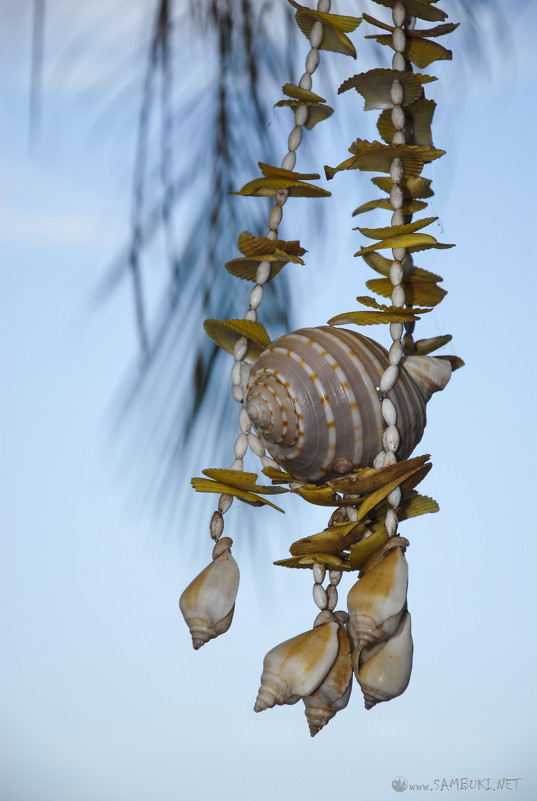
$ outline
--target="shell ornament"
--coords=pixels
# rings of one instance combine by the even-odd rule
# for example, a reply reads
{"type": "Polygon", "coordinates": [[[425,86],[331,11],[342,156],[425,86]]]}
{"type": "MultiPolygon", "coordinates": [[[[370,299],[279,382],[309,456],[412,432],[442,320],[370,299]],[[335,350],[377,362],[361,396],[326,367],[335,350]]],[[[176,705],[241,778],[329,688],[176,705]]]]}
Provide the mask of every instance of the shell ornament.
{"type": "MultiPolygon", "coordinates": [[[[371,465],[382,446],[384,427],[378,389],[381,377],[390,363],[386,350],[372,339],[351,330],[327,327],[301,329],[276,339],[260,356],[253,366],[247,387],[245,407],[261,441],[276,462],[296,479],[315,482],[327,476],[337,460],[349,460],[354,469],[371,465]]],[[[433,392],[444,388],[451,375],[451,364],[426,356],[415,356],[405,359],[397,382],[387,395],[395,406],[401,442],[396,452],[397,459],[406,459],[421,439],[426,423],[425,405],[433,392]]]]}
{"type": "Polygon", "coordinates": [[[434,147],[430,129],[435,103],[425,98],[424,87],[433,77],[412,71],[452,55],[436,39],[456,28],[434,1],[376,0],[380,13],[392,15],[387,23],[365,14],[364,21],[381,29],[372,37],[393,48],[392,69],[375,69],[347,78],[337,93],[354,90],[365,99],[365,109],[379,109],[379,141],[353,140],[346,159],[336,167],[324,166],[328,181],[341,171],[382,173],[371,180],[386,195],[363,204],[352,215],[391,213],[387,226],[356,229],[374,244],[362,244],[357,253],[377,275],[366,287],[392,305],[369,296],[357,297],[360,308],[334,316],[326,325],[303,328],[273,339],[257,317],[267,286],[286,265],[304,264],[305,248],[296,240],[279,239],[285,203],[295,197],[327,198],[331,193],[314,183],[320,175],[295,172],[296,152],[304,134],[334,112],[311,87],[322,49],[357,56],[349,35],[362,20],[330,13],[330,0],[318,0],[316,10],[291,0],[298,27],[310,42],[305,71],[298,84],[285,83],[278,106],[293,110],[293,125],[281,167],[259,162],[261,174],[232,195],[274,198],[265,237],[242,231],[236,243],[241,254],[226,263],[226,270],[243,281],[254,282],[243,319],[205,320],[205,330],[216,344],[232,356],[231,395],[238,405],[238,429],[230,468],[208,468],[191,482],[196,491],[214,493],[219,497],[209,528],[214,545],[212,561],[184,591],[179,603],[196,649],[225,632],[231,624],[239,582],[239,570],[230,552],[232,541],[223,536],[225,515],[235,501],[284,512],[276,503],[285,492],[291,502],[298,498],[331,512],[326,529],[292,541],[289,556],[274,563],[279,566],[311,571],[316,615],[312,627],[267,650],[254,709],[258,712],[302,700],[310,734],[315,737],[350,701],[354,678],[361,689],[366,709],[399,696],[409,684],[414,649],[407,601],[409,540],[399,534],[399,526],[412,518],[440,510],[436,501],[416,489],[431,470],[429,454],[413,455],[426,427],[426,407],[432,395],[445,387],[462,360],[452,355],[431,356],[451,340],[450,334],[414,340],[415,327],[445,296],[441,277],[414,264],[414,255],[430,248],[451,248],[422,230],[436,221],[435,216],[413,219],[433,193],[422,167],[444,154],[434,147]],[[384,324],[392,340],[389,350],[349,326],[372,326],[384,324]],[[338,609],[338,586],[346,573],[357,573],[347,587],[347,610],[338,609]],[[260,459],[259,472],[248,472],[247,459],[260,459]],[[423,28],[419,21],[443,23],[423,28]]]}

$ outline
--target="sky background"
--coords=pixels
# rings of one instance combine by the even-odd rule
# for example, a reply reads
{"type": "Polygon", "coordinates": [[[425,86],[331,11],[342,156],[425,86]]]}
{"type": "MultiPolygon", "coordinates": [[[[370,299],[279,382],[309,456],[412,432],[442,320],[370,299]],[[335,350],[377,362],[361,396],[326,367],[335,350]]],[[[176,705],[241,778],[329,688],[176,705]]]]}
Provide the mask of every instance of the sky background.
{"type": "MultiPolygon", "coordinates": [[[[115,437],[112,410],[123,377],[138,355],[129,286],[96,309],[92,293],[127,237],[133,152],[133,116],[137,108],[136,63],[150,4],[52,2],[47,21],[41,137],[28,155],[28,97],[32,4],[0,0],[0,110],[0,290],[2,563],[1,636],[2,801],[132,801],[304,799],[332,795],[377,801],[394,798],[391,781],[399,775],[416,785],[437,780],[519,778],[518,788],[495,792],[527,801],[537,797],[535,666],[536,662],[535,427],[535,281],[533,248],[535,193],[536,67],[533,34],[537,27],[537,6],[530,2],[506,19],[512,46],[505,41],[473,70],[470,53],[457,65],[457,33],[449,39],[456,61],[430,67],[442,79],[431,94],[438,100],[433,139],[448,155],[428,169],[436,193],[428,210],[440,219],[433,234],[457,248],[418,256],[416,263],[443,275],[450,295],[420,325],[420,337],[452,332],[454,350],[467,364],[429,405],[429,425],[417,453],[432,453],[434,468],[422,488],[439,501],[442,512],[405,523],[400,532],[411,540],[409,598],[415,650],[411,682],[404,696],[366,712],[357,685],[348,706],[312,741],[301,704],[253,714],[263,657],[272,646],[309,628],[315,615],[309,572],[277,569],[270,562],[286,556],[289,542],[325,527],[327,517],[288,501],[286,518],[271,510],[255,510],[264,523],[253,526],[251,511],[236,502],[225,519],[242,575],[235,616],[230,632],[195,653],[176,604],[181,591],[211,558],[208,524],[213,502],[185,490],[191,474],[209,465],[189,453],[176,485],[184,509],[170,527],[136,500],[142,492],[115,437]],[[132,68],[133,84],[120,83],[132,68]]],[[[364,274],[352,256],[360,243],[349,211],[373,195],[363,173],[336,177],[329,188],[340,193],[340,212],[327,228],[338,247],[328,255],[307,224],[309,204],[299,199],[285,206],[281,237],[300,239],[308,249],[308,270],[295,273],[296,325],[317,325],[354,306],[354,296],[365,293],[364,274]]],[[[372,132],[376,113],[360,114],[358,123],[339,138],[323,133],[321,163],[339,164],[354,137],[372,132]]],[[[369,68],[360,58],[341,65],[345,75],[369,68]]],[[[340,609],[354,580],[345,575],[340,585],[340,609]]],[[[278,111],[283,158],[289,128],[278,111]]],[[[333,3],[335,12],[354,13],[353,3],[333,3]]],[[[311,164],[299,155],[296,169],[308,171],[311,164]]],[[[382,224],[379,212],[362,224],[382,224]]],[[[353,36],[359,50],[365,26],[353,36]]],[[[464,798],[482,798],[482,792],[468,790],[464,798]]]]}

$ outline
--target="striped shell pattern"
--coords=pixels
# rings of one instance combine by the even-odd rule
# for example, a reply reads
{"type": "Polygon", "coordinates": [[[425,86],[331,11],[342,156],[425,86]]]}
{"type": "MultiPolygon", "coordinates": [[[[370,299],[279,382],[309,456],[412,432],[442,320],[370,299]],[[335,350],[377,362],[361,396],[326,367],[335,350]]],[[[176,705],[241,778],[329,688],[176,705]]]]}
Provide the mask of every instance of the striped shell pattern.
{"type": "MultiPolygon", "coordinates": [[[[245,403],[250,418],[266,449],[280,466],[297,479],[316,482],[330,473],[335,459],[350,459],[355,469],[372,465],[374,458],[381,449],[384,424],[382,419],[379,386],[380,378],[389,363],[387,351],[372,339],[350,330],[325,326],[301,329],[274,340],[253,365],[247,388],[245,403]]],[[[401,439],[397,454],[398,459],[406,459],[421,439],[426,421],[425,404],[432,392],[444,387],[452,371],[448,363],[428,356],[406,357],[395,385],[387,394],[396,407],[398,428],[401,439]]]]}

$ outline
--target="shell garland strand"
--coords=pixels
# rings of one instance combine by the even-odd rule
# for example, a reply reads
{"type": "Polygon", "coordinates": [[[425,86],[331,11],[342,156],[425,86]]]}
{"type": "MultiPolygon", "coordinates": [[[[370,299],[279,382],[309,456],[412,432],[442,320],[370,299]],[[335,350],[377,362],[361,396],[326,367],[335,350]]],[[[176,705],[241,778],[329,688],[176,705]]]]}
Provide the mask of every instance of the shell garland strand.
{"type": "Polygon", "coordinates": [[[391,69],[373,69],[345,80],[338,93],[354,89],[365,99],[365,109],[381,109],[377,128],[384,143],[357,139],[349,148],[351,156],[336,167],[324,167],[327,180],[342,171],[357,170],[387,173],[372,182],[388,195],[361,205],[353,215],[383,208],[391,212],[390,226],[357,229],[372,242],[357,252],[381,277],[366,282],[369,289],[392,302],[388,307],[371,297],[356,298],[365,309],[337,315],[325,326],[301,329],[272,341],[257,317],[266,284],[288,263],[303,264],[304,249],[298,241],[277,238],[288,196],[328,197],[330,193],[313,183],[320,175],[293,171],[304,128],[309,130],[334,112],[312,89],[312,75],[318,66],[320,49],[357,57],[348,33],[356,30],[362,19],[329,13],[330,0],[319,0],[315,11],[290,0],[298,27],[310,42],[305,71],[298,84],[283,85],[284,98],[274,105],[291,109],[295,119],[281,168],[259,162],[262,177],[251,180],[234,195],[275,198],[264,238],[243,231],[238,238],[239,256],[226,263],[226,269],[236,277],[254,282],[243,320],[206,320],[205,329],[215,342],[233,356],[230,392],[239,405],[239,430],[231,469],[209,468],[191,482],[197,491],[219,494],[218,508],[211,517],[210,532],[215,543],[212,562],[181,595],[180,606],[197,648],[230,628],[239,578],[228,537],[223,538],[224,516],[235,498],[255,506],[269,506],[281,512],[273,497],[286,492],[333,510],[326,529],[291,543],[290,556],[274,564],[313,571],[313,600],[319,611],[311,629],[272,648],[265,657],[255,712],[303,700],[310,733],[314,737],[350,700],[353,673],[362,691],[367,709],[402,694],[410,679],[413,649],[407,600],[408,566],[405,553],[410,541],[398,534],[399,524],[412,517],[438,511],[438,503],[415,490],[431,469],[428,455],[412,456],[426,426],[426,406],[433,393],[444,388],[462,360],[453,356],[429,356],[452,339],[449,335],[413,341],[415,322],[437,305],[447,293],[438,285],[442,278],[413,264],[414,251],[449,248],[421,230],[437,220],[431,216],[413,221],[413,215],[425,208],[431,181],[421,176],[424,165],[444,154],[433,146],[430,127],[436,103],[425,98],[423,86],[436,78],[413,71],[440,59],[451,59],[451,52],[431,39],[452,32],[458,25],[444,22],[447,15],[429,0],[374,0],[391,8],[391,23],[363,14],[363,20],[381,30],[369,37],[394,50],[391,69]],[[388,324],[392,343],[388,352],[371,338],[339,325],[371,325],[388,324]],[[347,610],[336,610],[342,574],[357,570],[360,577],[348,593],[347,610]],[[244,459],[249,448],[259,459],[270,485],[259,483],[257,474],[244,471],[244,459]],[[436,23],[431,29],[416,29],[417,19],[436,23]],[[379,254],[391,249],[391,260],[379,254]]]}

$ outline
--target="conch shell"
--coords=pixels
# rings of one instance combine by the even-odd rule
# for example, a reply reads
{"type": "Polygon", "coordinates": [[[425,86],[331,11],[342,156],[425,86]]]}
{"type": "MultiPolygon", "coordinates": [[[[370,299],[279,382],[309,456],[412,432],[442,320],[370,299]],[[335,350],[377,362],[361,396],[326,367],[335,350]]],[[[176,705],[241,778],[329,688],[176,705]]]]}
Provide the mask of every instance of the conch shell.
{"type": "Polygon", "coordinates": [[[189,584],[180,597],[179,606],[192,636],[193,648],[197,650],[208,641],[227,631],[231,625],[239,582],[239,570],[236,562],[230,552],[232,540],[224,536],[213,548],[213,561],[189,584]]]}
{"type": "Polygon", "coordinates": [[[344,628],[340,626],[338,633],[339,647],[337,657],[328,673],[322,682],[312,694],[304,698],[305,714],[308,721],[311,737],[315,736],[335,715],[339,711],[347,706],[351,694],[352,684],[351,648],[349,639],[344,628]]]}
{"type": "Polygon", "coordinates": [[[397,547],[392,549],[384,559],[365,573],[351,589],[348,595],[349,633],[354,644],[359,651],[375,642],[387,640],[396,632],[406,608],[406,599],[408,579],[408,565],[401,548],[397,547]]]}
{"type": "Polygon", "coordinates": [[[413,649],[410,614],[406,612],[396,633],[385,643],[381,646],[375,645],[371,647],[372,655],[362,652],[363,657],[370,657],[359,665],[360,656],[356,650],[353,654],[353,669],[364,696],[366,709],[370,709],[377,703],[390,700],[402,694],[407,688],[410,678],[412,666],[413,649]]]}
{"type": "Polygon", "coordinates": [[[264,660],[260,687],[254,708],[258,712],[279,705],[296,703],[301,698],[311,695],[321,683],[331,668],[338,654],[339,642],[338,634],[339,626],[335,621],[329,621],[282,643],[267,653],[264,660]]]}

